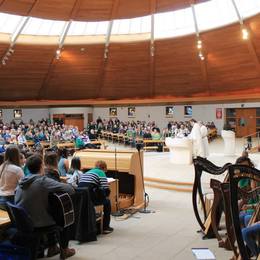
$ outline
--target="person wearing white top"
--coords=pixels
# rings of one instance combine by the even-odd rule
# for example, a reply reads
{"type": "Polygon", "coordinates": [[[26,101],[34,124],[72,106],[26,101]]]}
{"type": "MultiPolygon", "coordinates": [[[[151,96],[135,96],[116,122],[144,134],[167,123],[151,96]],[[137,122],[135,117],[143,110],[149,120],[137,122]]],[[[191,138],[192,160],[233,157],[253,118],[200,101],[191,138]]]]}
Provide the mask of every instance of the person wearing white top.
{"type": "Polygon", "coordinates": [[[192,127],[191,134],[190,132],[189,138],[192,140],[193,144],[193,156],[196,157],[198,156],[205,157],[203,145],[201,133],[199,124],[197,122],[195,119],[191,119],[190,122],[190,123],[192,127]]]}
{"type": "Polygon", "coordinates": [[[79,182],[80,177],[83,173],[80,171],[81,167],[81,162],[79,157],[73,157],[72,161],[71,162],[71,166],[68,172],[70,177],[67,179],[67,183],[71,184],[73,187],[77,187],[79,182]]]}
{"type": "Polygon", "coordinates": [[[204,156],[201,156],[207,158],[209,155],[209,146],[208,139],[207,134],[208,136],[208,130],[206,126],[201,122],[203,121],[199,121],[200,129],[202,138],[203,148],[204,156]]]}
{"type": "Polygon", "coordinates": [[[14,193],[19,181],[24,177],[24,173],[21,167],[20,166],[20,154],[18,149],[16,145],[9,145],[5,153],[4,163],[0,166],[0,206],[4,206],[6,201],[14,202],[14,193]]]}
{"type": "Polygon", "coordinates": [[[18,143],[19,144],[23,144],[21,145],[26,144],[26,140],[25,136],[23,132],[21,132],[18,137],[17,139],[18,143]]]}

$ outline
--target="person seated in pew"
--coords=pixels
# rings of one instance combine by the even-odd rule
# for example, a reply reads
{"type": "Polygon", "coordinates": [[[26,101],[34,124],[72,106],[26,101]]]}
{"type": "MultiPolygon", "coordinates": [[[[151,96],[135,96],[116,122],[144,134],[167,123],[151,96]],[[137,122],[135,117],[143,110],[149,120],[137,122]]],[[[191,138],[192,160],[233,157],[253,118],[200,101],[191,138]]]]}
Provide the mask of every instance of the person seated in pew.
{"type": "Polygon", "coordinates": [[[58,152],[59,158],[60,156],[58,164],[58,169],[60,176],[66,176],[68,172],[69,168],[68,152],[67,149],[59,149],[58,152]]]}
{"type": "Polygon", "coordinates": [[[13,203],[15,190],[17,186],[19,181],[24,177],[24,173],[20,165],[21,161],[20,160],[20,153],[18,147],[15,145],[9,145],[6,150],[3,163],[0,167],[0,204],[2,209],[5,209],[5,203],[8,201],[12,203],[13,203]]]}
{"type": "Polygon", "coordinates": [[[58,157],[57,153],[53,152],[46,152],[44,156],[44,171],[46,176],[56,181],[60,182],[60,175],[58,169],[58,157]]]}
{"type": "MultiPolygon", "coordinates": [[[[72,186],[67,184],[60,183],[44,175],[43,164],[42,157],[37,154],[30,156],[27,160],[26,165],[31,173],[27,177],[23,178],[19,184],[15,194],[15,203],[19,206],[23,207],[31,217],[35,229],[36,228],[42,228],[51,226],[56,224],[53,218],[49,213],[50,206],[49,203],[49,194],[57,192],[63,193],[67,193],[71,195],[75,192],[72,186]]],[[[50,245],[48,252],[49,257],[54,255],[60,253],[61,260],[73,256],[75,253],[75,249],[69,248],[68,230],[65,228],[61,231],[60,236],[61,248],[59,249],[56,244],[55,240],[49,241],[50,245]]],[[[48,236],[49,238],[54,236],[48,236]]]]}
{"type": "Polygon", "coordinates": [[[109,199],[110,190],[109,186],[105,172],[107,171],[107,163],[101,160],[95,163],[95,168],[92,169],[80,175],[78,188],[79,187],[88,187],[90,191],[92,201],[93,201],[94,205],[101,205],[101,203],[104,207],[104,210],[103,233],[106,234],[113,232],[113,228],[110,225],[111,203],[109,199]]]}
{"type": "Polygon", "coordinates": [[[143,139],[152,139],[152,136],[150,132],[147,128],[145,128],[143,134],[143,139]]]}
{"type": "Polygon", "coordinates": [[[80,157],[76,157],[78,156],[74,157],[73,157],[71,161],[71,165],[69,171],[68,170],[68,175],[70,175],[70,177],[67,181],[67,183],[71,184],[72,186],[77,187],[79,183],[80,176],[83,174],[81,170],[81,162],[80,157]]]}
{"type": "Polygon", "coordinates": [[[151,137],[152,135],[152,140],[160,140],[161,139],[161,135],[159,129],[157,128],[153,128],[152,130],[151,137]]]}
{"type": "Polygon", "coordinates": [[[87,134],[83,134],[83,133],[82,131],[81,135],[78,135],[75,140],[75,144],[76,148],[81,149],[86,149],[84,148],[93,149],[97,149],[97,147],[94,143],[93,145],[90,140],[88,135],[87,134]]]}
{"type": "Polygon", "coordinates": [[[95,130],[93,129],[91,129],[88,136],[91,142],[92,141],[93,141],[97,139],[97,135],[95,134],[95,130]]]}

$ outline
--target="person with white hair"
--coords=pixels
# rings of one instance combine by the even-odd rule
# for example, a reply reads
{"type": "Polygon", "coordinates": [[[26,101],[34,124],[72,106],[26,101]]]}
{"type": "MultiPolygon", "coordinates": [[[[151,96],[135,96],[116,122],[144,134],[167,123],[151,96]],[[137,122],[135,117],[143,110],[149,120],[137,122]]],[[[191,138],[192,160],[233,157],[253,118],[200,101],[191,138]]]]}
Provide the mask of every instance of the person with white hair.
{"type": "Polygon", "coordinates": [[[198,123],[200,127],[201,134],[203,146],[203,153],[204,153],[202,157],[203,157],[207,158],[209,155],[209,146],[208,139],[207,134],[208,136],[208,130],[206,126],[204,125],[202,121],[199,121],[198,123]]]}

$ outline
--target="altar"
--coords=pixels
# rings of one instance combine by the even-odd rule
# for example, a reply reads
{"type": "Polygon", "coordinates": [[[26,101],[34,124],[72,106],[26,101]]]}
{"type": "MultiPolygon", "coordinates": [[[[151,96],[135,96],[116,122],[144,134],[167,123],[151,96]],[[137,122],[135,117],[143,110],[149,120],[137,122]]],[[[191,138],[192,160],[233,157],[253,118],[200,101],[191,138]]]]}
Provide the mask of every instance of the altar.
{"type": "Polygon", "coordinates": [[[174,138],[168,137],[165,139],[165,143],[168,148],[169,146],[170,154],[170,159],[171,163],[176,164],[191,164],[192,162],[192,140],[189,140],[191,139],[185,137],[183,138],[174,138]]]}

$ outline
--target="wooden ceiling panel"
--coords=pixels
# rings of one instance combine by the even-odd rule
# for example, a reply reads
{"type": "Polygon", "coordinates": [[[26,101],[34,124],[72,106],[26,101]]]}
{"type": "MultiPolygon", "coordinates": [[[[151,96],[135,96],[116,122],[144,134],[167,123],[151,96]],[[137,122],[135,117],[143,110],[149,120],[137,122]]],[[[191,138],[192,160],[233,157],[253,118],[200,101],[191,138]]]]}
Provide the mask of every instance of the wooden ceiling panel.
{"type": "Polygon", "coordinates": [[[46,87],[44,92],[45,94],[44,98],[49,98],[50,94],[53,99],[71,99],[76,97],[76,99],[89,98],[96,98],[96,90],[98,86],[99,82],[99,75],[100,71],[101,63],[103,59],[104,47],[103,45],[89,45],[87,46],[66,46],[63,51],[60,59],[56,64],[54,68],[50,73],[50,79],[46,87]]]}
{"type": "Polygon", "coordinates": [[[126,97],[131,98],[144,97],[149,95],[150,88],[149,83],[149,77],[150,73],[149,66],[149,58],[150,48],[148,42],[140,42],[136,43],[131,43],[123,44],[115,43],[110,46],[108,62],[105,66],[103,87],[102,88],[102,96],[111,99],[115,99],[118,97],[122,98],[126,97]]]}
{"type": "Polygon", "coordinates": [[[196,50],[194,46],[195,39],[194,35],[189,37],[157,41],[155,45],[155,83],[156,95],[160,95],[175,96],[182,95],[189,96],[205,91],[206,86],[203,80],[200,64],[196,50]]]}
{"type": "Polygon", "coordinates": [[[259,15],[249,19],[246,23],[250,31],[250,38],[252,42],[258,56],[259,58],[260,56],[260,29],[259,31],[260,25],[260,15],[259,15]]]}
{"type": "MultiPolygon", "coordinates": [[[[52,57],[55,52],[55,48],[48,46],[35,46],[19,45],[15,47],[15,52],[12,54],[7,62],[6,66],[1,66],[0,73],[1,99],[4,94],[9,92],[9,97],[14,100],[19,97],[28,98],[37,98],[36,94],[41,86],[44,77],[48,70],[49,63],[52,57]],[[26,94],[31,93],[28,95],[26,94]]],[[[5,45],[5,52],[7,48],[5,45]]]]}
{"type": "Polygon", "coordinates": [[[19,15],[26,16],[30,10],[33,5],[35,1],[36,0],[4,0],[0,6],[0,11],[19,15]]]}
{"type": "Polygon", "coordinates": [[[190,6],[190,2],[192,1],[186,0],[177,0],[173,1],[169,0],[161,0],[157,1],[157,9],[156,7],[157,12],[165,12],[170,10],[174,10],[184,8],[190,6]]]}
{"type": "Polygon", "coordinates": [[[109,20],[111,19],[111,16],[114,0],[94,0],[96,1],[90,0],[83,0],[81,3],[80,7],[76,15],[76,20],[90,20],[94,21],[109,20]]]}
{"type": "MultiPolygon", "coordinates": [[[[260,14],[246,22],[250,25],[252,33],[247,41],[241,39],[240,25],[234,25],[208,32],[202,33],[203,49],[206,59],[202,62],[198,57],[195,35],[155,41],[155,57],[150,57],[150,41],[121,43],[111,43],[109,47],[108,59],[104,60],[104,44],[74,45],[76,46],[65,45],[60,60],[55,59],[56,45],[41,46],[37,45],[26,45],[18,44],[15,48],[15,52],[9,59],[6,66],[0,66],[0,101],[13,100],[35,100],[39,98],[49,100],[93,100],[119,100],[133,100],[133,103],[143,99],[151,98],[155,100],[164,98],[168,100],[175,98],[185,100],[189,99],[204,100],[208,96],[212,101],[214,96],[230,96],[246,97],[254,98],[259,97],[260,89],[260,33],[257,29],[260,23],[260,14]],[[44,95],[39,95],[41,88],[44,95]]],[[[6,52],[8,45],[0,43],[0,56],[6,52]]]]}
{"type": "Polygon", "coordinates": [[[204,34],[202,38],[203,40],[203,45],[207,52],[208,75],[210,83],[212,87],[212,94],[227,91],[225,88],[231,88],[235,91],[245,90],[259,85],[260,75],[260,71],[255,62],[255,55],[250,51],[249,46],[251,39],[247,40],[242,39],[241,29],[239,25],[233,25],[228,27],[212,31],[204,34]]]}
{"type": "Polygon", "coordinates": [[[71,18],[71,14],[76,0],[65,0],[67,1],[61,0],[45,0],[43,1],[38,1],[38,2],[33,9],[31,13],[31,16],[38,17],[43,17],[46,19],[52,19],[54,18],[58,20],[68,20],[71,18]]]}
{"type": "Polygon", "coordinates": [[[130,0],[119,0],[119,4],[116,16],[116,18],[127,18],[143,16],[149,14],[150,14],[150,5],[151,0],[141,0],[143,1],[138,0],[134,0],[128,1],[130,0]],[[128,11],[131,10],[131,13],[128,11]]]}

